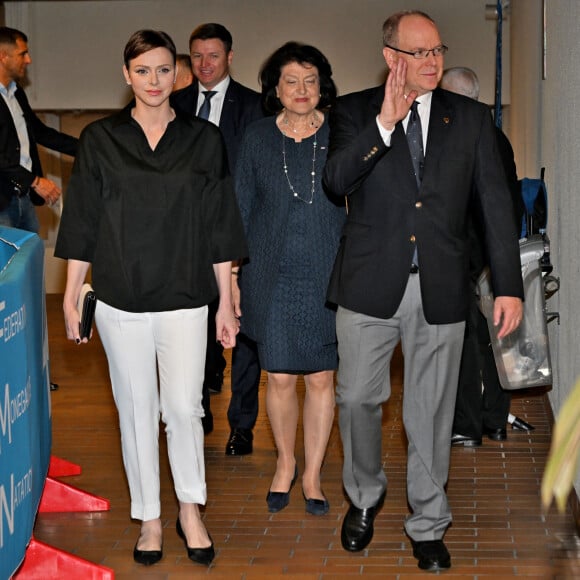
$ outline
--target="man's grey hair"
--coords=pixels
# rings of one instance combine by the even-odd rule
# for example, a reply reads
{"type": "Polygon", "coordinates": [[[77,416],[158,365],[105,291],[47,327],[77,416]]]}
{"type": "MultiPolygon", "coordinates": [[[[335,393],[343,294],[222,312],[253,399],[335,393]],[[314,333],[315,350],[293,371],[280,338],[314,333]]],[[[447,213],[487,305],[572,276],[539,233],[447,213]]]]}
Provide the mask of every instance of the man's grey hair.
{"type": "Polygon", "coordinates": [[[469,97],[475,100],[479,98],[480,87],[478,78],[476,74],[472,69],[465,67],[453,67],[444,71],[440,84],[441,88],[456,93],[469,97]]]}

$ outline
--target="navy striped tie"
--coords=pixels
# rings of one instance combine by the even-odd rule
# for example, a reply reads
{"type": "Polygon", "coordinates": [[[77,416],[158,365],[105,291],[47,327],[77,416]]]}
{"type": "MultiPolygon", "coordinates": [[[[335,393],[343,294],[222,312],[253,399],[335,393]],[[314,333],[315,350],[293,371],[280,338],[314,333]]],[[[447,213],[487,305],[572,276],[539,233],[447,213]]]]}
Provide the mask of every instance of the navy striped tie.
{"type": "Polygon", "coordinates": [[[411,107],[411,112],[408,123],[406,135],[412,159],[417,185],[419,187],[421,183],[423,172],[424,161],[423,140],[421,122],[417,109],[419,104],[418,101],[414,101],[411,107]]]}
{"type": "Polygon", "coordinates": [[[197,116],[208,121],[209,117],[211,108],[211,104],[210,100],[216,93],[216,91],[203,91],[205,99],[200,108],[197,116]]]}

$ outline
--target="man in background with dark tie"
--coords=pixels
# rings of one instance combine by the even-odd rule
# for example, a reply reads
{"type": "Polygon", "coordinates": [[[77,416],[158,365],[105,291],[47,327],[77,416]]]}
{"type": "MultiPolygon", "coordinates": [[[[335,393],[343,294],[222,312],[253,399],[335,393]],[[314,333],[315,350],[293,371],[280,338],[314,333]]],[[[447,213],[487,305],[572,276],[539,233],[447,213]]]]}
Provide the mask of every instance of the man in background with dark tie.
{"type": "Polygon", "coordinates": [[[375,518],[385,498],[388,483],[383,468],[381,419],[382,405],[390,398],[390,359],[400,340],[404,356],[403,420],[408,441],[407,474],[407,496],[411,512],[404,525],[420,569],[435,571],[451,567],[451,558],[442,539],[452,518],[445,491],[448,476],[452,426],[465,321],[470,299],[468,263],[467,216],[472,189],[477,192],[488,234],[486,244],[495,292],[494,319],[500,337],[508,335],[521,323],[523,291],[517,238],[512,217],[510,195],[498,153],[494,127],[489,110],[483,104],[436,88],[443,71],[443,56],[447,49],[432,18],[420,11],[405,11],[392,15],[383,25],[383,53],[389,72],[385,85],[340,98],[330,117],[331,141],[323,180],[332,193],[349,197],[349,213],[329,286],[328,300],[337,304],[337,330],[339,357],[337,401],[344,454],[343,483],[351,504],[342,524],[341,543],[347,551],[362,551],[373,538],[375,518]]]}
{"type": "MultiPolygon", "coordinates": [[[[171,98],[172,105],[191,115],[206,119],[219,127],[224,138],[231,173],[234,174],[241,139],[247,126],[263,116],[259,94],[230,78],[230,66],[233,60],[232,35],[223,25],[215,23],[205,23],[194,29],[189,40],[190,54],[195,82],[188,87],[174,93],[171,98]]],[[[240,332],[232,356],[232,394],[228,414],[231,431],[226,447],[226,455],[244,455],[252,452],[253,429],[258,413],[258,389],[261,373],[255,343],[240,332]]],[[[203,393],[203,407],[206,415],[203,420],[205,434],[213,431],[213,418],[211,413],[209,391],[221,392],[225,362],[221,345],[215,339],[215,324],[208,324],[208,345],[203,393]]],[[[210,305],[208,320],[214,319],[218,301],[210,305]]],[[[232,275],[237,277],[237,267],[233,267],[232,275]]]]}

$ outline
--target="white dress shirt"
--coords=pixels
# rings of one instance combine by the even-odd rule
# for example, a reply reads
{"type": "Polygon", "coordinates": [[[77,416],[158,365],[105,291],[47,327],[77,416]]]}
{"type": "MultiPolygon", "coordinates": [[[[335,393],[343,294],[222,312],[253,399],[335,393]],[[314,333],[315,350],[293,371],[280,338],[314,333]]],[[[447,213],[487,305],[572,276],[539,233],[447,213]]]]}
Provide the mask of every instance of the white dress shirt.
{"type": "MultiPolygon", "coordinates": [[[[228,75],[214,87],[210,90],[216,91],[216,94],[211,98],[210,105],[210,112],[208,120],[217,126],[219,126],[225,95],[230,83],[230,76],[228,75]]],[[[205,99],[203,92],[208,90],[198,82],[198,100],[196,109],[197,115],[205,99]]]]}

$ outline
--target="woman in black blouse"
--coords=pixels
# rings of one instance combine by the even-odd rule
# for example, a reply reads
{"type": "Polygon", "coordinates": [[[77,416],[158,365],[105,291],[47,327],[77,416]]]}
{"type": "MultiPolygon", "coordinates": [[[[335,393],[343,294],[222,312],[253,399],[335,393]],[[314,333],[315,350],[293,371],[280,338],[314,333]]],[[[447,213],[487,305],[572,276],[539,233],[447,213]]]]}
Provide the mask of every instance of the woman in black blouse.
{"type": "Polygon", "coordinates": [[[169,98],[175,78],[175,47],[167,33],[141,29],[130,38],[124,52],[124,74],[136,100],[118,114],[89,125],[83,132],[66,199],[55,254],[69,260],[64,302],[64,313],[68,339],[81,343],[76,303],[88,269],[91,265],[93,286],[97,296],[96,324],[107,355],[114,397],[119,413],[124,463],[131,494],[131,517],[142,521],[140,535],[134,550],[134,560],[147,566],[162,558],[162,525],[160,517],[158,430],[160,414],[166,426],[169,457],[179,508],[177,531],[185,543],[190,560],[208,565],[214,559],[214,545],[200,517],[198,506],[206,503],[201,396],[206,345],[207,305],[219,292],[220,304],[215,321],[218,340],[227,348],[234,346],[238,327],[231,300],[231,261],[246,255],[246,246],[225,152],[218,129],[209,123],[180,115],[170,107],[169,98]]]}

